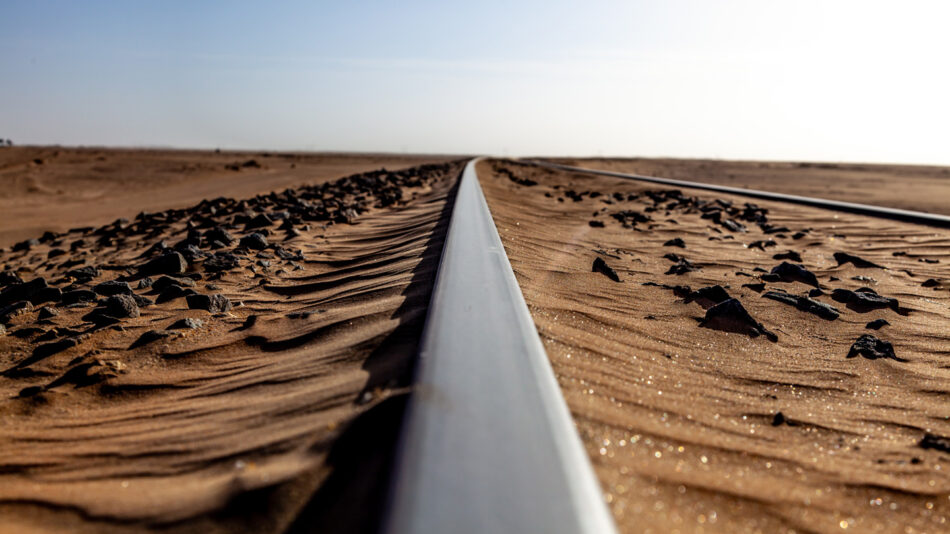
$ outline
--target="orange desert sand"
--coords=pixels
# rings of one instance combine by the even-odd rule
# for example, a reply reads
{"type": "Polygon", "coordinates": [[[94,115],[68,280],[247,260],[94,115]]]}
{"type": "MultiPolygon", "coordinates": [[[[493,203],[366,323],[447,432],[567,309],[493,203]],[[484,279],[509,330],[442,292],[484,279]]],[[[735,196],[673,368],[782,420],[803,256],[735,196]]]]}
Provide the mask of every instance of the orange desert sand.
{"type": "MultiPolygon", "coordinates": [[[[0,247],[0,480],[0,532],[374,532],[384,509],[391,458],[412,381],[414,362],[463,160],[448,157],[40,148],[0,149],[0,247]]],[[[533,167],[504,159],[479,163],[480,183],[610,508],[622,532],[940,532],[950,511],[950,385],[950,231],[727,195],[533,167]]],[[[867,197],[865,175],[849,166],[683,161],[642,168],[624,160],[610,168],[945,213],[950,187],[945,169],[873,166],[875,197],[867,197]],[[814,176],[827,171],[841,178],[831,190],[814,176]]]]}

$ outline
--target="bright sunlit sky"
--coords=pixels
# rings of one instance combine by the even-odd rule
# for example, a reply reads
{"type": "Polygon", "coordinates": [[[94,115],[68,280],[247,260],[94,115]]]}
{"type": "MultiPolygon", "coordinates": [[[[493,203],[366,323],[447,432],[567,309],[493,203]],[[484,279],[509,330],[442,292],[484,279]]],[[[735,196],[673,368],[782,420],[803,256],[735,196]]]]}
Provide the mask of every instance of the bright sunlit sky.
{"type": "Polygon", "coordinates": [[[947,2],[792,1],[466,1],[337,2],[33,1],[2,0],[0,10],[0,136],[24,144],[170,146],[174,147],[510,154],[656,156],[950,163],[950,6],[947,2]]]}

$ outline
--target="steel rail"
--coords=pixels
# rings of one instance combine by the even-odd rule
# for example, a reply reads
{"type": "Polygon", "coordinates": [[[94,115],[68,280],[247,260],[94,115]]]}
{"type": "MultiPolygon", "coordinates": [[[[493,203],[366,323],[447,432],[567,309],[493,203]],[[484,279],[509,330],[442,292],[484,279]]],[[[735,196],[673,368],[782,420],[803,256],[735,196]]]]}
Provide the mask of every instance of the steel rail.
{"type": "Polygon", "coordinates": [[[950,227],[950,216],[907,210],[809,197],[695,182],[611,171],[592,169],[536,160],[519,160],[524,163],[561,170],[587,173],[668,185],[721,192],[762,199],[795,203],[815,207],[859,214],[939,227],[950,227]]]}
{"type": "Polygon", "coordinates": [[[388,534],[469,533],[614,533],[615,527],[507,257],[478,182],[474,159],[465,166],[460,182],[421,341],[420,360],[415,385],[397,452],[384,529],[388,534]]]}

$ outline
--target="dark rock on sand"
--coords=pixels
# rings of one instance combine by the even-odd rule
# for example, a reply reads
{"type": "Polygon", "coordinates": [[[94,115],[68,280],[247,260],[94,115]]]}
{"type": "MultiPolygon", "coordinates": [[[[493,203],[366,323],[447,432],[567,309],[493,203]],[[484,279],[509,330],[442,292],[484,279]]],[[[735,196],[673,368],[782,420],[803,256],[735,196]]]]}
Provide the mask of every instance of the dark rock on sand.
{"type": "Polygon", "coordinates": [[[782,262],[781,264],[773,268],[770,274],[778,276],[778,281],[791,283],[792,282],[799,282],[818,288],[819,284],[816,276],[801,265],[797,265],[786,262],[782,262]]]}
{"type": "Polygon", "coordinates": [[[249,249],[256,250],[261,250],[266,249],[269,245],[265,237],[260,233],[254,232],[242,238],[239,243],[239,246],[249,249]]]}
{"type": "Polygon", "coordinates": [[[865,328],[868,329],[878,330],[884,326],[890,325],[890,323],[884,319],[877,319],[867,323],[865,328]]]}
{"type": "Polygon", "coordinates": [[[704,287],[690,293],[686,298],[686,302],[696,302],[706,310],[713,306],[732,298],[722,286],[718,285],[704,287]]]}
{"type": "Polygon", "coordinates": [[[146,277],[142,279],[141,279],[138,284],[138,289],[144,289],[151,288],[154,282],[154,280],[150,277],[146,277]]]}
{"type": "Polygon", "coordinates": [[[881,266],[857,256],[843,252],[835,252],[833,255],[839,266],[847,263],[851,263],[855,266],[861,268],[878,268],[882,269],[885,268],[881,266]]]}
{"type": "Polygon", "coordinates": [[[229,299],[223,295],[219,294],[206,295],[198,294],[188,295],[187,300],[189,309],[198,309],[207,311],[211,313],[222,313],[232,310],[232,305],[229,299]]]}
{"type": "Polygon", "coordinates": [[[23,282],[22,278],[15,273],[14,272],[5,270],[6,271],[0,271],[0,287],[3,287],[11,285],[22,284],[23,282]]]}
{"type": "Polygon", "coordinates": [[[137,303],[130,295],[121,294],[108,297],[105,301],[104,306],[104,314],[117,318],[132,318],[140,316],[140,311],[137,303]]]}
{"type": "Polygon", "coordinates": [[[203,323],[200,319],[188,318],[184,318],[177,321],[173,324],[168,327],[168,330],[177,330],[192,329],[196,329],[201,327],[203,323]]]}
{"type": "Polygon", "coordinates": [[[773,426],[779,426],[786,423],[787,419],[781,411],[777,411],[773,417],[771,424],[773,426]]]}
{"type": "Polygon", "coordinates": [[[273,225],[274,221],[269,217],[265,214],[259,214],[248,221],[245,225],[245,230],[256,229],[268,227],[273,225]]]}
{"type": "Polygon", "coordinates": [[[762,297],[766,298],[793,306],[802,311],[816,315],[827,320],[833,320],[838,318],[840,313],[837,309],[827,304],[819,302],[807,297],[798,296],[783,292],[775,291],[767,291],[762,297]]]}
{"type": "Polygon", "coordinates": [[[33,238],[19,242],[15,244],[11,247],[11,252],[29,251],[31,248],[40,244],[38,239],[33,238]]]}
{"type": "Polygon", "coordinates": [[[47,287],[37,291],[34,295],[30,297],[30,302],[37,305],[47,302],[59,302],[62,297],[62,291],[60,288],[52,287],[47,287]]]}
{"type": "Polygon", "coordinates": [[[95,293],[105,296],[110,296],[122,294],[126,295],[130,295],[133,293],[132,289],[127,282],[115,280],[110,280],[99,284],[94,287],[95,293]]]}
{"type": "Polygon", "coordinates": [[[46,280],[40,276],[30,281],[9,286],[0,292],[0,306],[6,305],[23,300],[31,300],[40,291],[48,287],[46,280]]]}
{"type": "Polygon", "coordinates": [[[839,288],[832,291],[831,296],[834,300],[845,304],[851,309],[862,313],[878,309],[890,308],[895,311],[899,311],[899,303],[897,299],[880,296],[873,289],[864,287],[854,291],[839,288]]]}
{"type": "Polygon", "coordinates": [[[764,251],[768,247],[773,247],[778,245],[772,238],[767,240],[758,240],[753,242],[748,245],[748,248],[756,248],[764,251]]]}
{"type": "Polygon", "coordinates": [[[606,276],[615,282],[620,282],[618,274],[610,267],[606,263],[602,258],[598,257],[593,261],[592,272],[598,272],[606,276]]]}
{"type": "Polygon", "coordinates": [[[675,238],[670,240],[669,240],[664,243],[663,246],[670,246],[682,248],[685,248],[685,242],[680,238],[675,238]]]}
{"type": "Polygon", "coordinates": [[[590,220],[588,224],[589,224],[590,227],[597,228],[604,228],[605,224],[601,221],[595,220],[590,220]]]}
{"type": "Polygon", "coordinates": [[[153,275],[166,274],[171,275],[184,273],[187,268],[187,263],[183,255],[177,251],[164,254],[149,261],[139,267],[138,272],[141,275],[153,275]]]}
{"type": "Polygon", "coordinates": [[[701,321],[700,326],[723,331],[746,334],[753,338],[763,335],[773,342],[777,341],[777,336],[768,330],[751,316],[737,299],[731,298],[720,303],[708,309],[703,320],[701,321]]]}
{"type": "Polygon", "coordinates": [[[748,288],[756,292],[761,293],[765,288],[766,287],[764,283],[749,283],[747,284],[743,284],[742,287],[748,288]]]}
{"type": "Polygon", "coordinates": [[[946,453],[950,453],[950,438],[948,438],[928,433],[927,432],[917,445],[923,449],[931,449],[946,453]]]}
{"type": "Polygon", "coordinates": [[[231,245],[235,239],[228,231],[222,228],[214,228],[204,233],[204,239],[210,243],[219,242],[226,246],[231,245]]]}
{"type": "Polygon", "coordinates": [[[192,289],[187,289],[175,284],[168,286],[163,290],[159,294],[156,299],[156,303],[162,303],[170,301],[197,293],[192,289]]]}
{"type": "Polygon", "coordinates": [[[863,334],[854,342],[849,351],[847,358],[852,358],[859,355],[872,360],[882,358],[892,359],[897,361],[906,362],[907,360],[899,358],[895,355],[893,347],[891,343],[887,341],[879,339],[872,335],[868,334],[863,334]]]}
{"type": "Polygon", "coordinates": [[[924,281],[921,285],[922,287],[926,287],[928,288],[933,287],[937,287],[941,284],[938,280],[931,278],[924,281]]]}
{"type": "Polygon", "coordinates": [[[71,278],[78,283],[88,283],[93,279],[101,275],[101,271],[99,268],[92,266],[86,266],[72,270],[66,272],[66,276],[71,278]]]}
{"type": "Polygon", "coordinates": [[[154,291],[161,292],[172,285],[176,285],[182,287],[194,287],[195,283],[192,279],[185,277],[178,277],[162,276],[162,277],[154,281],[151,287],[154,291]]]}
{"type": "Polygon", "coordinates": [[[666,272],[665,274],[681,275],[690,272],[700,270],[701,268],[684,258],[672,253],[667,253],[664,258],[675,262],[666,272]]]}
{"type": "Polygon", "coordinates": [[[49,307],[43,307],[38,311],[37,319],[42,321],[45,320],[49,320],[59,315],[59,313],[57,309],[49,307]]]}
{"type": "Polygon", "coordinates": [[[240,263],[239,259],[235,254],[224,252],[216,253],[207,259],[205,261],[202,266],[207,271],[215,272],[229,270],[239,267],[240,263]]]}
{"type": "Polygon", "coordinates": [[[0,323],[8,323],[13,319],[24,314],[31,313],[34,309],[33,305],[28,301],[18,301],[0,308],[0,323]]]}

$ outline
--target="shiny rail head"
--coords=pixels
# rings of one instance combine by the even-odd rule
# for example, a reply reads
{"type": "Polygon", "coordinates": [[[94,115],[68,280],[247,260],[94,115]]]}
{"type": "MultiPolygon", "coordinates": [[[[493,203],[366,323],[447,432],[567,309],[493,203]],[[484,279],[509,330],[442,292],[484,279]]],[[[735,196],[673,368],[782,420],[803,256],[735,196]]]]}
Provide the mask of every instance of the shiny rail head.
{"type": "Polygon", "coordinates": [[[384,532],[391,534],[514,532],[609,534],[616,531],[588,457],[582,445],[506,255],[475,173],[475,160],[467,165],[459,186],[421,342],[420,364],[397,455],[384,532]]]}

